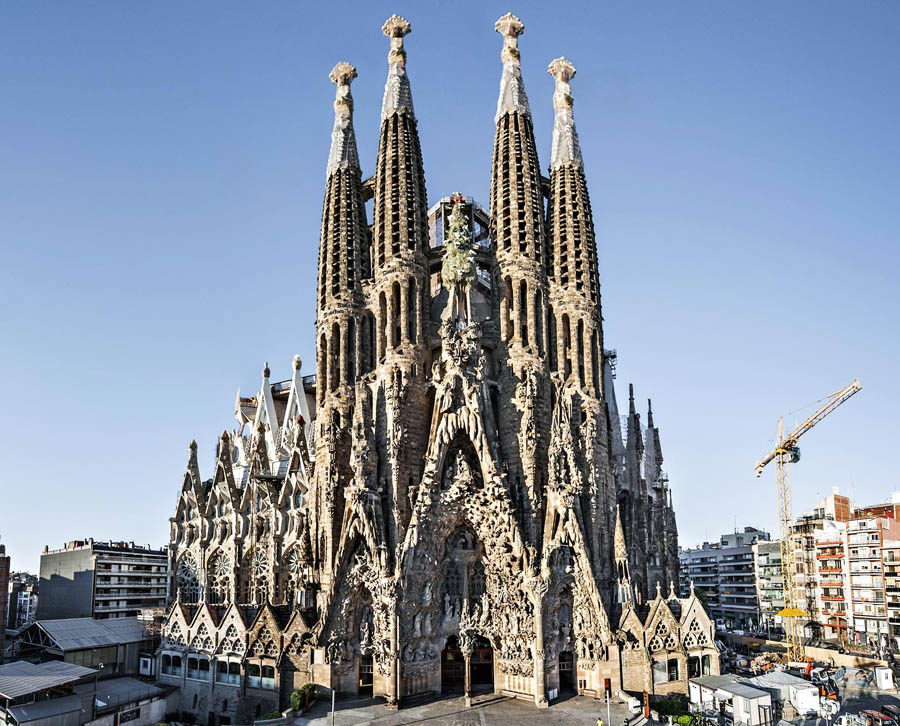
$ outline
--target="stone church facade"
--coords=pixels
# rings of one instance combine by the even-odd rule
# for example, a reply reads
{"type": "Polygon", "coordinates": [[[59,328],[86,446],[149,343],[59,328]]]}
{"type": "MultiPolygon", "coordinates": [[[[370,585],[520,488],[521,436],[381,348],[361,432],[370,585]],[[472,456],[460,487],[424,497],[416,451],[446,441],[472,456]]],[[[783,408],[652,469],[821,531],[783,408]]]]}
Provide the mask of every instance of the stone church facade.
{"type": "Polygon", "coordinates": [[[630,389],[628,415],[620,418],[613,386],[615,353],[604,347],[594,225],[569,88],[576,69],[562,57],[550,63],[555,114],[549,177],[541,175],[519,56],[520,20],[509,13],[495,23],[503,40],[489,211],[459,193],[427,207],[424,167],[403,46],[410,24],[395,15],[383,25],[390,44],[375,175],[364,180],[357,152],[350,85],[357,71],[345,62],[330,75],[337,88],[319,251],[315,376],[303,376],[296,357],[290,379],[273,382],[267,364],[258,394],[234,403],[239,427],[219,438],[214,476],[202,479],[193,442],[170,533],[175,589],[158,656],[159,679],[182,687],[182,709],[241,724],[288,704],[291,691],[308,682],[344,693],[371,692],[393,706],[426,694],[486,689],[526,698],[543,707],[565,688],[600,696],[605,691],[685,692],[688,676],[719,672],[713,626],[696,597],[678,598],[677,530],[657,430],[650,409],[643,424],[630,389]]]}

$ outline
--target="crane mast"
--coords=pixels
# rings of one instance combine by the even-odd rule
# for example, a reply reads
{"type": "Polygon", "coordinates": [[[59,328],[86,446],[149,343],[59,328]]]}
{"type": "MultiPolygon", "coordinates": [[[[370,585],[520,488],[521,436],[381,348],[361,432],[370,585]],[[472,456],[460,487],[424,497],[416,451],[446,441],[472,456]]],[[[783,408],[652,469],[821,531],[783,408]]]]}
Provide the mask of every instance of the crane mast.
{"type": "Polygon", "coordinates": [[[757,476],[761,475],[763,470],[772,460],[776,460],[776,485],[779,509],[779,529],[782,564],[782,581],[784,608],[779,614],[784,618],[788,661],[800,661],[804,653],[799,618],[806,614],[798,607],[795,587],[796,564],[790,538],[792,520],[792,498],[790,480],[790,464],[798,462],[800,458],[798,439],[862,388],[858,378],[847,386],[827,397],[822,406],[786,436],[783,430],[783,420],[779,416],[777,447],[754,465],[757,476]]]}

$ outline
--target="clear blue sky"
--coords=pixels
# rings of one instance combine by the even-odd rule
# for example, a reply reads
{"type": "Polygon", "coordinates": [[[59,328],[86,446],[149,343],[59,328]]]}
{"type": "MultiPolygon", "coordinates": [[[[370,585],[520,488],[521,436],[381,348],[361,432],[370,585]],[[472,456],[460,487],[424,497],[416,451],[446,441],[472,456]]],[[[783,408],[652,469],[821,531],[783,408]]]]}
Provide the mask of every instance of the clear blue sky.
{"type": "Polygon", "coordinates": [[[49,2],[5,3],[0,30],[0,372],[5,390],[0,471],[0,532],[17,568],[36,569],[41,547],[88,536],[164,544],[191,438],[197,437],[207,477],[217,434],[231,425],[235,389],[253,394],[267,359],[275,377],[287,377],[296,352],[312,373],[316,257],[334,88],[326,74],[341,59],[356,64],[356,127],[365,174],[373,172],[388,44],[380,25],[393,11],[409,17],[414,29],[406,44],[431,200],[459,190],[486,203],[501,46],[492,22],[509,9],[524,20],[523,65],[543,166],[548,164],[552,116],[548,61],[564,53],[579,69],[572,87],[596,222],[607,346],[618,348],[620,404],[633,380],[643,410],[652,395],[684,546],[744,524],[775,527],[774,471],[757,480],[751,466],[772,441],[778,418],[860,377],[865,390],[803,439],[803,463],[794,468],[795,510],[802,511],[837,484],[861,502],[881,501],[897,482],[898,234],[900,227],[900,3],[814,2],[437,3],[49,2]]]}

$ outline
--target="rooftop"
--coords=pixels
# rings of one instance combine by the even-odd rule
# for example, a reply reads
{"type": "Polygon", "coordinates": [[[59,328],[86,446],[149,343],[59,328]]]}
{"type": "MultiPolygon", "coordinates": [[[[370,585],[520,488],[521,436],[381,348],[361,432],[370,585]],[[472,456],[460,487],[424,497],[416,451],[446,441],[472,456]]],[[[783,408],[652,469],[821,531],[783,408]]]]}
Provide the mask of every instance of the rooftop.
{"type": "Polygon", "coordinates": [[[59,661],[55,661],[39,664],[34,664],[23,661],[17,661],[0,666],[0,696],[10,699],[44,690],[76,681],[83,677],[96,673],[93,669],[59,661]]]}
{"type": "Polygon", "coordinates": [[[90,618],[77,618],[36,621],[32,626],[40,629],[52,640],[56,648],[64,652],[68,651],[122,644],[140,642],[148,639],[144,625],[135,617],[98,620],[90,618]]]}

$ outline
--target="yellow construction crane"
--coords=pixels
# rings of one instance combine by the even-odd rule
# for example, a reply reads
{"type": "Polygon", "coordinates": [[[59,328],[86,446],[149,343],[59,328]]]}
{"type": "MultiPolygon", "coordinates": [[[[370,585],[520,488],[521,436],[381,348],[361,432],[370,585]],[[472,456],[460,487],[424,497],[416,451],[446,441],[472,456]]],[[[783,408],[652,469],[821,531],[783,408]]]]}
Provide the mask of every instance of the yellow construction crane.
{"type": "Polygon", "coordinates": [[[789,465],[800,460],[798,439],[862,388],[856,378],[851,384],[825,398],[823,404],[807,419],[788,434],[784,435],[782,417],[778,423],[778,438],[776,448],[755,465],[756,475],[760,476],[765,466],[774,459],[776,463],[776,483],[779,506],[779,522],[784,604],[784,609],[778,613],[784,620],[788,661],[799,661],[803,659],[804,649],[800,633],[802,627],[798,619],[805,616],[805,612],[798,607],[794,586],[795,562],[790,541],[790,534],[792,522],[792,504],[789,465]]]}

